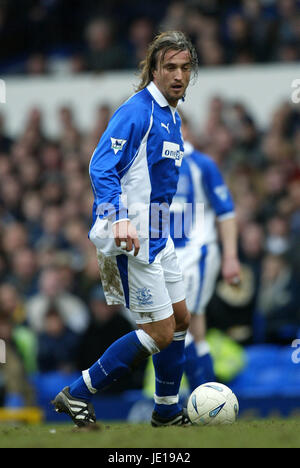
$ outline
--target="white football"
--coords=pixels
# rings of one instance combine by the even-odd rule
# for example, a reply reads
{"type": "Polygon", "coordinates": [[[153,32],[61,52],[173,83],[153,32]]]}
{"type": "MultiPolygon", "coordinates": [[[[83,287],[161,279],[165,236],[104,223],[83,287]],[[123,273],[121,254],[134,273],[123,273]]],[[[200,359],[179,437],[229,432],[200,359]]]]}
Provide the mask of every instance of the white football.
{"type": "Polygon", "coordinates": [[[239,404],[237,398],[230,388],[223,384],[215,382],[208,382],[196,388],[191,394],[189,398],[187,407],[188,415],[192,423],[198,425],[214,425],[231,424],[235,422],[237,418],[239,410],[239,404]]]}

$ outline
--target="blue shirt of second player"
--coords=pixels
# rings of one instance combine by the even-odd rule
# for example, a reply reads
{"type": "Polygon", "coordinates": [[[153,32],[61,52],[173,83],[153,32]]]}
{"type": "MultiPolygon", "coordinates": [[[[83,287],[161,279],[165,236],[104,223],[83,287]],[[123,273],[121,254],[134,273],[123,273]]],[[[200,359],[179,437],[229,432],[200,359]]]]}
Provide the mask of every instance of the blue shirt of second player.
{"type": "Polygon", "coordinates": [[[234,209],[234,203],[229,190],[217,165],[211,157],[196,150],[189,142],[185,142],[184,146],[185,150],[176,194],[171,205],[171,213],[170,232],[176,248],[181,248],[190,245],[198,247],[218,240],[216,224],[216,218],[220,221],[235,216],[234,209]]]}

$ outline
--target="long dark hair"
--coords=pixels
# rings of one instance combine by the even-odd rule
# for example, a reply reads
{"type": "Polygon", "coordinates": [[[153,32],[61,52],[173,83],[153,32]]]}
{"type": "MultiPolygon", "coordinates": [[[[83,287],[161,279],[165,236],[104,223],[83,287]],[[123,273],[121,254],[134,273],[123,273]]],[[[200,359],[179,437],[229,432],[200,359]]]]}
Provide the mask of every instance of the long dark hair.
{"type": "Polygon", "coordinates": [[[187,50],[190,54],[192,71],[197,75],[198,65],[198,59],[196,51],[190,40],[180,31],[169,31],[158,34],[148,48],[146,57],[140,64],[140,82],[136,90],[139,91],[145,88],[153,79],[153,72],[156,68],[158,55],[161,50],[162,52],[160,59],[162,63],[166,53],[170,50],[184,51],[187,50]]]}

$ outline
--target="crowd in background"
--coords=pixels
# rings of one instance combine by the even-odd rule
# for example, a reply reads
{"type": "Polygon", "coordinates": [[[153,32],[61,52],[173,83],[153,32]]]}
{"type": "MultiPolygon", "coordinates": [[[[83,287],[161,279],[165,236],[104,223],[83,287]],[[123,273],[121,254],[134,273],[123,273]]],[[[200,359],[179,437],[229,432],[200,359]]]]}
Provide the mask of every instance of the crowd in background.
{"type": "MultiPolygon", "coordinates": [[[[21,355],[27,372],[59,370],[69,372],[89,367],[110,343],[134,327],[124,309],[107,307],[101,287],[95,248],[88,238],[91,222],[93,196],[90,184],[88,166],[92,154],[113,110],[106,106],[100,106],[90,132],[83,134],[79,129],[71,108],[65,107],[58,109],[61,133],[56,140],[49,140],[43,129],[43,115],[38,108],[33,108],[28,115],[23,133],[13,139],[6,134],[4,117],[0,123],[0,336],[7,344],[7,350],[15,356],[16,373],[20,364],[16,356],[21,355]]],[[[300,113],[296,106],[285,102],[275,111],[266,131],[262,132],[242,103],[226,101],[217,95],[210,100],[205,125],[197,130],[191,130],[190,140],[200,150],[210,155],[219,165],[234,197],[239,230],[239,254],[243,266],[242,287],[233,294],[220,281],[208,309],[208,326],[222,330],[242,345],[255,342],[289,344],[299,336],[300,312],[300,113]]],[[[123,385],[127,388],[141,388],[143,384],[143,368],[123,385]]]]}
{"type": "MultiPolygon", "coordinates": [[[[65,106],[56,110],[61,134],[54,140],[45,135],[42,111],[36,107],[31,109],[21,134],[13,138],[7,134],[4,117],[0,115],[0,339],[5,340],[11,365],[5,367],[11,393],[22,387],[28,403],[31,397],[26,385],[26,374],[37,371],[46,372],[58,370],[70,372],[86,368],[97,359],[111,342],[134,328],[125,310],[118,307],[107,307],[101,287],[95,247],[87,238],[91,223],[93,196],[90,185],[88,168],[91,156],[114,109],[100,104],[88,134],[81,132],[72,109],[65,106]]],[[[201,128],[191,130],[190,141],[200,150],[210,155],[218,164],[232,192],[235,201],[239,232],[239,253],[242,264],[242,285],[234,293],[219,281],[207,313],[208,327],[221,329],[242,345],[257,342],[285,344],[300,336],[300,112],[298,107],[285,101],[275,110],[267,128],[262,130],[243,103],[227,101],[215,95],[210,102],[205,123],[201,128]]],[[[225,2],[209,1],[143,2],[145,15],[138,14],[140,1],[125,2],[119,1],[101,2],[102,15],[90,20],[91,12],[97,12],[97,1],[90,0],[72,2],[72,16],[69,15],[69,1],[23,1],[22,22],[14,8],[14,2],[0,1],[0,69],[33,74],[48,73],[48,53],[64,45],[73,72],[92,70],[96,71],[136,67],[153,35],[159,30],[182,28],[191,36],[197,48],[201,66],[226,64],[280,61],[295,61],[299,59],[300,19],[297,2],[293,0],[225,2]],[[3,48],[3,37],[8,48],[3,48]]],[[[142,388],[144,371],[143,365],[117,389],[142,388]]],[[[0,373],[0,407],[1,403],[1,377],[0,373]]]]}
{"type": "Polygon", "coordinates": [[[141,2],[137,0],[77,0],[73,2],[66,0],[0,0],[0,73],[26,73],[32,75],[42,75],[56,71],[53,59],[62,58],[67,60],[67,70],[73,73],[88,71],[98,72],[109,70],[135,68],[143,57],[148,44],[158,32],[170,29],[180,29],[187,33],[197,49],[200,66],[214,66],[232,64],[245,64],[279,62],[283,63],[296,62],[300,59],[300,6],[298,0],[147,0],[141,2]]]}

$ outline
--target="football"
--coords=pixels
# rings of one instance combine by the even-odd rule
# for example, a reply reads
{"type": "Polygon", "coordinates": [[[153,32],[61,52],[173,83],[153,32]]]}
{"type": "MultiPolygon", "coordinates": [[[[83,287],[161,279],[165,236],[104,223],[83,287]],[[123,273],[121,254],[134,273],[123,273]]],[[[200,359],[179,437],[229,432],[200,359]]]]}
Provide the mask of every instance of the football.
{"type": "Polygon", "coordinates": [[[237,418],[239,410],[239,404],[237,398],[230,388],[223,384],[215,382],[208,382],[196,388],[191,394],[189,398],[187,407],[188,415],[192,423],[196,425],[214,425],[231,424],[235,422],[237,418]]]}

